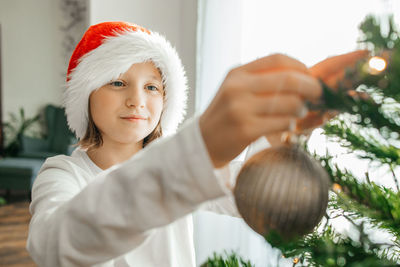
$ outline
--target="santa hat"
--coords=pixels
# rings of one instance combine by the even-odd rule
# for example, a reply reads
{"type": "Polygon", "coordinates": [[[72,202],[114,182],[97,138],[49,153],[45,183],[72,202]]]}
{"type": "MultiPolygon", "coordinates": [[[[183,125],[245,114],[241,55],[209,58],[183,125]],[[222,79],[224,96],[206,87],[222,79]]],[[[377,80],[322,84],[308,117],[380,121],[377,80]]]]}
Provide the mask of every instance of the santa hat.
{"type": "Polygon", "coordinates": [[[181,61],[176,51],[166,39],[161,35],[134,24],[123,22],[106,22],[90,26],[74,50],[69,63],[66,88],[64,95],[64,105],[68,123],[70,128],[78,138],[83,138],[86,132],[88,121],[88,102],[91,92],[99,88],[112,80],[116,79],[130,68],[132,64],[150,61],[161,71],[165,92],[165,103],[161,121],[161,127],[164,135],[174,133],[185,114],[187,95],[187,81],[181,61]]]}

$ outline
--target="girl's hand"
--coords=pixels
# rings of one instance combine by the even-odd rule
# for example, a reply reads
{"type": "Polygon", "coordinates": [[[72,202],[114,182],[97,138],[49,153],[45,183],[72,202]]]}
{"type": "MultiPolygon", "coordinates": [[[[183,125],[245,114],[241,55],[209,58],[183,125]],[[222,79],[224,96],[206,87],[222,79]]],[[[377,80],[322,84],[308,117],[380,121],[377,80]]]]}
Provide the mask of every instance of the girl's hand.
{"type": "Polygon", "coordinates": [[[367,57],[369,54],[369,50],[359,50],[336,56],[330,57],[316,64],[309,69],[310,73],[315,77],[324,81],[330,88],[337,89],[337,83],[344,78],[346,69],[354,67],[357,62],[362,59],[367,57]]]}
{"type": "Polygon", "coordinates": [[[316,101],[320,98],[322,90],[319,81],[310,75],[308,69],[299,61],[284,55],[276,54],[259,59],[234,69],[229,72],[215,97],[208,108],[200,117],[200,129],[206,146],[214,167],[218,168],[223,166],[233,159],[248,145],[253,141],[264,135],[269,136],[279,135],[294,128],[296,119],[304,116],[306,112],[304,100],[316,101]]]}
{"type": "MultiPolygon", "coordinates": [[[[358,61],[368,56],[369,52],[366,50],[358,50],[356,51],[328,58],[320,62],[313,66],[309,70],[311,75],[321,80],[328,85],[331,89],[337,89],[338,82],[344,79],[346,69],[350,68],[355,66],[358,61]]],[[[301,133],[306,135],[312,132],[312,130],[322,125],[327,121],[339,114],[334,111],[323,112],[315,111],[310,111],[304,118],[297,120],[296,126],[295,133],[299,134],[301,133]]],[[[353,87],[348,89],[354,89],[353,87]]]]}

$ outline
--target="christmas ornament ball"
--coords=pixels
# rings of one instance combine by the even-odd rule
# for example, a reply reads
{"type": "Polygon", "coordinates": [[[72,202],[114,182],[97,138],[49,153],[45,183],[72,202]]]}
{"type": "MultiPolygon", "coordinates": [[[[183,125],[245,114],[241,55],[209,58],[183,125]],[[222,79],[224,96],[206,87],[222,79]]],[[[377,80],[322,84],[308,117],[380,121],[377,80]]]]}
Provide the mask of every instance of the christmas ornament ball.
{"type": "Polygon", "coordinates": [[[328,194],[330,186],[330,181],[327,173],[322,166],[299,147],[291,145],[287,145],[266,149],[252,156],[243,166],[238,176],[234,190],[236,204],[240,213],[248,225],[254,230],[265,237],[273,230],[285,240],[289,240],[308,233],[317,225],[326,211],[328,200],[328,194]]]}

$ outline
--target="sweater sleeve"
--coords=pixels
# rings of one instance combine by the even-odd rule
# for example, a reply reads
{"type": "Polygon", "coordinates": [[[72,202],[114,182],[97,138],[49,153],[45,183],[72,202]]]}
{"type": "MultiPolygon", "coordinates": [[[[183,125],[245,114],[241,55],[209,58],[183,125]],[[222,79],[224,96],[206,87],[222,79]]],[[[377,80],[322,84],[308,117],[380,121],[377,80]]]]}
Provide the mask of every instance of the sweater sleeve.
{"type": "Polygon", "coordinates": [[[164,226],[192,212],[203,202],[221,197],[225,194],[224,188],[215,174],[199,129],[198,118],[190,120],[177,134],[156,141],[122,164],[113,167],[102,173],[81,190],[76,176],[67,163],[50,159],[44,164],[33,186],[31,207],[32,219],[30,225],[27,249],[38,265],[44,267],[69,266],[90,266],[112,259],[133,249],[145,241],[155,228],[164,226]]]}
{"type": "Polygon", "coordinates": [[[225,196],[219,198],[215,200],[211,200],[204,203],[201,207],[202,211],[203,210],[211,211],[216,213],[228,215],[236,217],[241,217],[240,213],[238,212],[233,194],[234,185],[235,185],[237,177],[245,161],[255,154],[264,149],[268,148],[270,145],[268,141],[265,137],[261,137],[254,142],[249,145],[244,156],[244,161],[236,160],[231,162],[226,166],[220,169],[213,170],[215,174],[222,185],[226,192],[225,196]]]}

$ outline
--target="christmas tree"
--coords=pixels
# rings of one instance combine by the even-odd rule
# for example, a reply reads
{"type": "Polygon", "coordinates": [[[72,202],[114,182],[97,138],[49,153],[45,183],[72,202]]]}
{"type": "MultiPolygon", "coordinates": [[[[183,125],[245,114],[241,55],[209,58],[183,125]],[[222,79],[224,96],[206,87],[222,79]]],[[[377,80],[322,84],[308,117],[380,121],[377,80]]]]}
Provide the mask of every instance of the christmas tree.
{"type": "MultiPolygon", "coordinates": [[[[332,183],[326,215],[312,233],[295,240],[285,241],[277,234],[272,233],[264,237],[271,245],[281,250],[283,257],[293,258],[293,266],[400,266],[400,195],[399,191],[400,161],[400,35],[395,26],[393,18],[381,22],[369,15],[360,26],[361,33],[360,42],[362,48],[369,49],[371,57],[367,60],[359,62],[357,66],[347,71],[337,90],[323,86],[323,100],[320,105],[311,107],[322,112],[329,110],[339,111],[340,114],[323,126],[324,133],[329,139],[339,143],[349,153],[369,162],[369,167],[361,177],[340,166],[337,160],[340,155],[332,155],[328,151],[323,155],[317,154],[305,145],[305,150],[320,162],[327,172],[332,183]],[[338,217],[352,225],[352,235],[344,234],[337,230],[334,222],[338,217]],[[381,183],[382,176],[375,177],[372,170],[377,168],[385,170],[385,176],[391,176],[391,185],[381,183]]],[[[251,263],[242,259],[234,253],[223,255],[214,254],[203,266],[209,267],[238,266],[253,266],[251,263]]]]}

